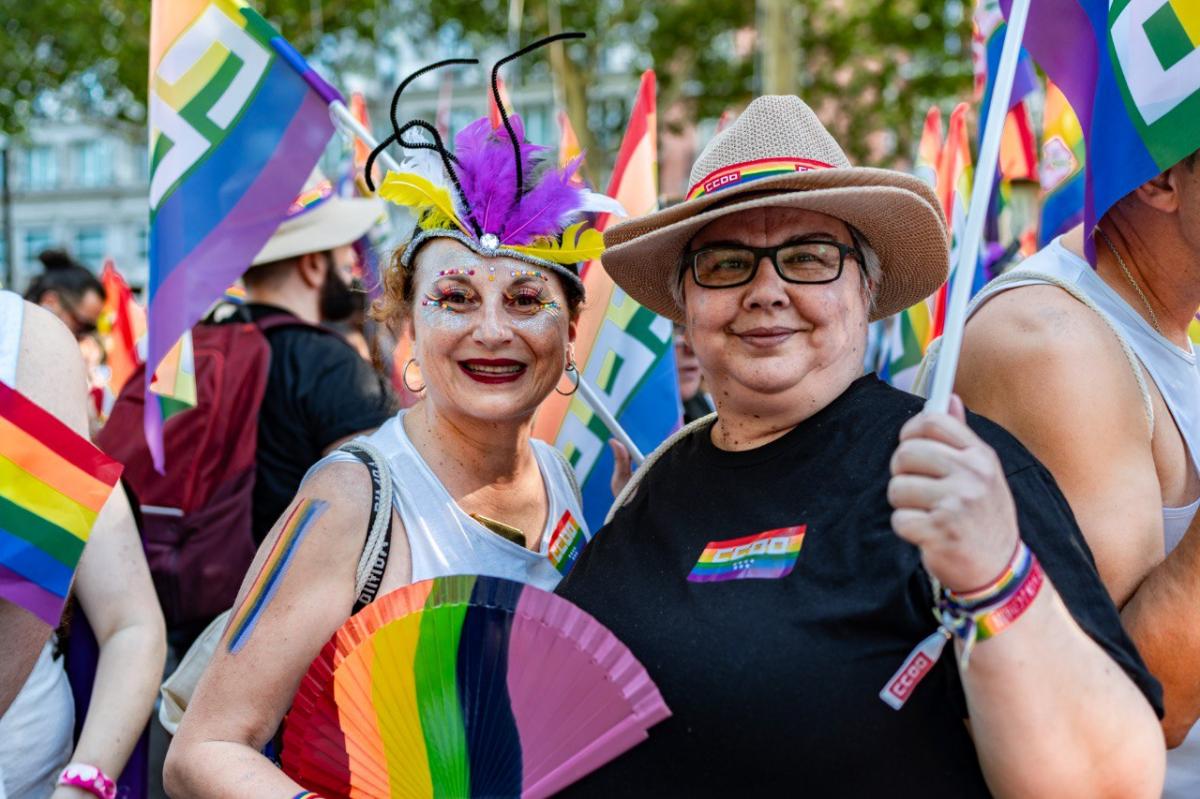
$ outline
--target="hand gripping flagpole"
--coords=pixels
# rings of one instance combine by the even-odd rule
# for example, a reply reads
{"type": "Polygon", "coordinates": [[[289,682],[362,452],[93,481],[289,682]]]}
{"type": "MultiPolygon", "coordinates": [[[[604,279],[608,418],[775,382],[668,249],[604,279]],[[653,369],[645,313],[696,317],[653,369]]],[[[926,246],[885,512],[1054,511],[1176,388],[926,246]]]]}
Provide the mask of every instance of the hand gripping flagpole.
{"type": "MultiPolygon", "coordinates": [[[[628,450],[635,465],[640,465],[644,459],[643,454],[628,434],[606,407],[600,394],[581,374],[577,374],[579,394],[610,431],[628,450]]],[[[332,119],[347,133],[357,137],[370,148],[374,149],[379,145],[372,135],[351,112],[340,99],[334,99],[329,103],[332,119]]],[[[386,150],[381,152],[380,157],[389,170],[400,171],[401,167],[386,150]]]]}
{"type": "Polygon", "coordinates": [[[1031,0],[1013,0],[994,87],[987,114],[971,198],[958,263],[952,273],[953,278],[944,331],[929,396],[924,409],[931,412],[947,413],[964,334],[966,310],[977,266],[983,229],[996,175],[1000,144],[1031,0]]]}

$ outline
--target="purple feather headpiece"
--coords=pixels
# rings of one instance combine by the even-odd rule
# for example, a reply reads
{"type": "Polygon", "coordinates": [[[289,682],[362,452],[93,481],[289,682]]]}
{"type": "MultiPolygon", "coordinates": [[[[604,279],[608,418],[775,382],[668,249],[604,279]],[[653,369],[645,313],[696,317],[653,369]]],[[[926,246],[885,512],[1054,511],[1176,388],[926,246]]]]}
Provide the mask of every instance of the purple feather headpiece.
{"type": "Polygon", "coordinates": [[[582,160],[582,155],[561,168],[547,157],[547,148],[526,141],[520,116],[508,114],[499,94],[498,77],[501,66],[555,40],[584,37],[583,33],[564,33],[542,39],[498,61],[492,69],[492,91],[504,125],[494,128],[487,117],[476,120],[456,134],[453,153],[447,150],[436,127],[418,119],[399,126],[395,115],[401,93],[412,80],[424,73],[452,64],[479,63],[474,59],[450,59],[426,67],[405,79],[396,90],[391,107],[393,133],[371,152],[365,170],[369,186],[375,190],[371,177],[374,159],[393,141],[410,152],[399,171],[389,171],[378,191],[378,196],[414,210],[418,215],[418,230],[403,255],[406,266],[424,241],[436,236],[452,236],[484,256],[501,255],[539,263],[578,281],[577,263],[598,257],[603,250],[602,236],[595,229],[584,229],[587,212],[625,213],[617,201],[582,187],[575,178],[582,160]],[[416,126],[428,132],[434,141],[408,140],[403,135],[416,126]]]}

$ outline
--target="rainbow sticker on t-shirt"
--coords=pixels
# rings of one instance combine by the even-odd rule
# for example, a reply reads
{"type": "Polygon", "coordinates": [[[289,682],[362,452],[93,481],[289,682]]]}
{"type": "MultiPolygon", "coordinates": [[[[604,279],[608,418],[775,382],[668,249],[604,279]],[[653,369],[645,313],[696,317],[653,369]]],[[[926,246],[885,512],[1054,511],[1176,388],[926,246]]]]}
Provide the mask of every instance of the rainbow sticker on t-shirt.
{"type": "Polygon", "coordinates": [[[710,542],[705,548],[693,569],[686,579],[690,582],[714,582],[743,579],[777,579],[787,576],[793,569],[801,549],[806,529],[806,525],[801,525],[765,531],[755,535],[731,540],[710,542]]]}
{"type": "Polygon", "coordinates": [[[570,571],[586,543],[586,539],[581,526],[568,509],[563,514],[552,533],[548,547],[548,556],[551,563],[558,572],[564,576],[570,571]]]}

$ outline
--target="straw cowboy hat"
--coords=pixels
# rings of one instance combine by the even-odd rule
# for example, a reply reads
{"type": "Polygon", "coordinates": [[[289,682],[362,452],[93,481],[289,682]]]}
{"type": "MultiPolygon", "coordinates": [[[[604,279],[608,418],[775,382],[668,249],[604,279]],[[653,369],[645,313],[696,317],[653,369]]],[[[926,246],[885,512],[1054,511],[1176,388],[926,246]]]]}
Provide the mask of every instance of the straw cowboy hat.
{"type": "Polygon", "coordinates": [[[383,202],[377,199],[348,199],[337,196],[331,183],[318,171],[314,171],[289,209],[284,220],[251,263],[256,266],[306,254],[322,252],[352,243],[362,237],[384,214],[383,202]]]}
{"type": "Polygon", "coordinates": [[[671,281],[678,279],[681,256],[702,227],[721,216],[756,207],[795,207],[830,215],[857,228],[880,257],[883,274],[871,320],[883,318],[911,306],[934,292],[947,278],[949,263],[947,227],[933,190],[921,179],[891,170],[852,167],[844,153],[803,100],[793,96],[766,96],[755,99],[731,126],[714,137],[699,156],[690,173],[691,186],[684,203],[616,225],[604,232],[603,265],[618,285],[642,305],[675,321],[683,322],[683,311],[672,298],[671,281]]]}

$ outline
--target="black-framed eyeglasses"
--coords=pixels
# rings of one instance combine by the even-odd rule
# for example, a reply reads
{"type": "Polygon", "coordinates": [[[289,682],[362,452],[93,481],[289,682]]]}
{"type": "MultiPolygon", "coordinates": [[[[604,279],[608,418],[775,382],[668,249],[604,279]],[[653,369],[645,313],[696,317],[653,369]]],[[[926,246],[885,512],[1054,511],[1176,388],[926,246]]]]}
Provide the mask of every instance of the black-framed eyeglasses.
{"type": "Polygon", "coordinates": [[[822,284],[834,282],[841,276],[846,258],[851,256],[861,265],[864,257],[856,247],[832,240],[807,240],[785,243],[776,247],[756,248],[734,243],[716,243],[686,254],[695,282],[700,286],[708,288],[729,288],[744,285],[752,281],[762,260],[769,257],[780,278],[786,282],[800,284],[822,284]]]}

